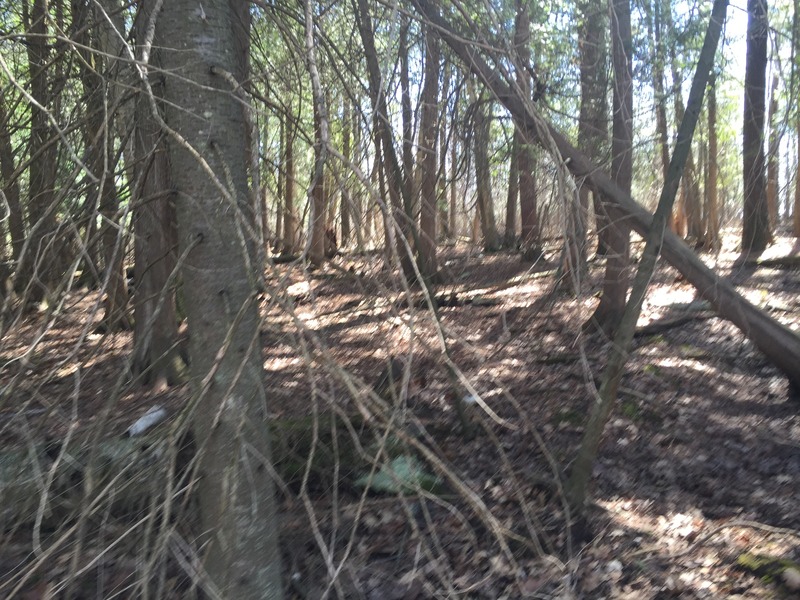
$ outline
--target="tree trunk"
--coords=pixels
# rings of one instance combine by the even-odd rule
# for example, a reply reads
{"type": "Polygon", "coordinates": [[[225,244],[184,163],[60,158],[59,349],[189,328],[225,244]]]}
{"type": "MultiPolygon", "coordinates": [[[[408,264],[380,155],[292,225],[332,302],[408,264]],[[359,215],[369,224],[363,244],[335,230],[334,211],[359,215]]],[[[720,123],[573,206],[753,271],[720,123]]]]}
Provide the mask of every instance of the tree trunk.
{"type": "Polygon", "coordinates": [[[515,248],[517,243],[517,237],[516,233],[517,225],[517,212],[519,193],[519,182],[520,184],[518,156],[522,146],[522,142],[521,133],[517,124],[515,124],[509,161],[509,176],[505,215],[505,229],[503,242],[503,246],[507,248],[515,248]]]}
{"type": "MultiPolygon", "coordinates": [[[[175,200],[166,145],[164,135],[153,111],[164,95],[163,79],[152,74],[149,90],[142,86],[136,99],[134,141],[134,163],[135,183],[132,194],[134,205],[133,215],[134,243],[134,347],[132,359],[132,372],[145,384],[164,380],[171,385],[183,381],[185,365],[177,350],[178,328],[175,294],[176,239],[174,205],[175,200]]],[[[152,51],[146,38],[155,0],[142,1],[134,25],[134,37],[138,47],[137,58],[155,72],[160,72],[160,51],[152,51]]]]}
{"type": "Polygon", "coordinates": [[[454,124],[451,123],[449,131],[447,126],[450,83],[453,76],[452,72],[453,68],[451,62],[445,59],[441,97],[441,110],[439,114],[439,132],[440,136],[438,158],[439,156],[439,164],[437,176],[439,189],[437,198],[439,231],[437,237],[445,241],[452,237],[449,225],[449,215],[447,197],[448,184],[447,177],[447,161],[449,146],[454,131],[454,124]]]}
{"type": "Polygon", "coordinates": [[[797,161],[795,168],[793,212],[793,233],[795,237],[800,237],[800,117],[798,115],[795,132],[796,140],[797,148],[796,146],[797,161]]]}
{"type": "Polygon", "coordinates": [[[596,401],[592,403],[591,412],[571,475],[565,487],[567,500],[575,511],[582,512],[593,465],[595,461],[604,429],[613,409],[630,350],[638,320],[648,287],[656,268],[659,252],[679,184],[680,176],[691,148],[693,134],[701,112],[704,91],[714,62],[714,58],[725,17],[728,0],[715,0],[713,10],[693,81],[685,117],[679,125],[675,151],[650,228],[645,237],[646,242],[633,285],[630,299],[626,305],[622,319],[615,335],[596,401]]]}
{"type": "MultiPolygon", "coordinates": [[[[578,6],[579,12],[579,41],[581,98],[578,131],[578,146],[584,149],[594,162],[601,164],[608,151],[607,102],[607,9],[600,4],[582,1],[578,6]]],[[[590,190],[583,182],[578,181],[578,202],[571,201],[568,208],[568,218],[571,226],[568,230],[568,245],[564,254],[565,258],[562,268],[564,285],[580,284],[588,274],[586,241],[589,198],[590,190]]],[[[607,220],[600,218],[597,228],[607,227],[607,220]]],[[[602,236],[605,241],[607,233],[603,231],[602,236]]]]}
{"type": "MultiPolygon", "coordinates": [[[[28,207],[28,237],[20,256],[15,287],[24,295],[26,305],[38,303],[49,297],[58,281],[60,261],[53,250],[53,234],[56,229],[55,185],[56,173],[56,145],[50,143],[53,134],[49,120],[51,111],[50,72],[52,66],[48,34],[48,0],[33,0],[27,26],[28,35],[26,40],[31,96],[38,106],[31,106],[30,138],[29,143],[30,164],[28,171],[29,190],[28,207]]],[[[23,10],[27,11],[27,0],[23,10]]]]}
{"type": "Polygon", "coordinates": [[[203,530],[197,541],[209,582],[224,598],[282,598],[273,482],[270,473],[270,448],[266,425],[267,409],[262,377],[260,331],[257,298],[261,264],[253,264],[253,240],[245,235],[240,221],[250,215],[246,164],[241,158],[246,129],[240,104],[232,94],[223,73],[233,71],[234,38],[229,3],[225,0],[206,0],[201,10],[193,0],[165,1],[157,22],[157,41],[164,50],[164,73],[180,75],[166,80],[167,123],[183,140],[170,139],[170,156],[175,187],[180,248],[185,260],[181,270],[186,291],[192,377],[197,401],[191,424],[199,451],[198,497],[203,530]],[[186,143],[204,159],[204,165],[185,147],[186,143]]]}
{"type": "Polygon", "coordinates": [[[766,78],[768,25],[766,0],[748,0],[747,46],[744,91],[744,117],[742,141],[744,198],[742,241],[742,251],[745,255],[762,253],[766,248],[770,236],[766,193],[764,143],[766,78]]]}
{"type": "Polygon", "coordinates": [[[395,245],[403,272],[407,279],[412,280],[416,279],[416,270],[413,256],[406,247],[406,240],[411,240],[416,236],[414,221],[411,217],[411,190],[398,158],[392,135],[385,91],[382,86],[382,77],[375,44],[372,20],[366,0],[353,0],[356,4],[356,20],[365,53],[370,97],[374,116],[376,139],[380,144],[384,167],[382,171],[387,178],[386,182],[392,213],[385,222],[387,247],[391,239],[395,239],[395,245]],[[395,235],[393,230],[394,224],[398,225],[402,236],[395,235]]]}
{"type": "Polygon", "coordinates": [[[438,269],[437,260],[437,191],[438,167],[437,150],[438,126],[438,93],[441,52],[439,38],[429,27],[425,29],[425,65],[423,86],[420,99],[421,111],[417,167],[420,193],[420,227],[418,252],[420,273],[428,281],[433,281],[436,277],[438,269]]]}
{"type": "MultiPolygon", "coordinates": [[[[542,256],[541,243],[541,236],[537,203],[537,183],[534,177],[535,161],[534,150],[532,146],[535,136],[522,128],[521,133],[521,143],[517,157],[517,168],[519,176],[521,242],[522,256],[524,260],[536,261],[542,256]]],[[[518,61],[516,72],[516,82],[521,94],[529,101],[533,101],[531,74],[530,25],[529,2],[522,0],[516,0],[516,16],[514,42],[518,61]]]]}
{"type": "MultiPolygon", "coordinates": [[[[632,179],[632,125],[633,103],[630,4],[629,0],[610,0],[612,52],[614,72],[612,142],[612,177],[620,189],[630,195],[632,179]]],[[[609,336],[613,336],[625,308],[629,279],[629,249],[630,227],[615,206],[603,198],[604,211],[609,217],[605,278],[600,302],[586,326],[599,330],[609,336]]]]}
{"type": "MultiPolygon", "coordinates": [[[[345,247],[349,244],[351,236],[351,217],[353,201],[351,195],[347,179],[343,178],[341,185],[340,218],[341,222],[341,246],[345,247]]],[[[349,170],[348,164],[352,159],[352,154],[351,133],[353,128],[354,116],[350,108],[350,102],[345,98],[342,108],[344,118],[342,128],[342,152],[345,163],[345,168],[349,170]]]]}
{"type": "Polygon", "coordinates": [[[296,185],[295,172],[294,144],[296,133],[296,124],[292,115],[285,115],[286,124],[284,156],[284,221],[284,238],[283,254],[292,255],[297,252],[298,242],[298,225],[295,210],[295,189],[296,185]]]}
{"type": "MultiPolygon", "coordinates": [[[[449,215],[449,231],[452,239],[457,239],[458,233],[456,216],[457,202],[457,177],[458,143],[458,139],[455,134],[455,130],[458,116],[457,107],[454,107],[454,112],[451,124],[453,131],[450,153],[450,178],[449,215]]],[[[800,125],[798,130],[800,131],[800,125]]]]}
{"type": "MultiPolygon", "coordinates": [[[[103,219],[100,236],[103,250],[104,274],[101,281],[105,292],[105,312],[100,328],[106,331],[128,330],[132,327],[127,312],[128,296],[123,262],[126,240],[119,225],[117,211],[119,205],[115,180],[116,166],[114,112],[119,99],[114,83],[120,72],[112,58],[118,56],[119,44],[106,47],[102,39],[112,40],[112,34],[101,35],[109,26],[101,14],[99,19],[93,18],[94,3],[82,2],[73,2],[73,22],[77,31],[76,40],[81,57],[80,66],[87,115],[84,137],[87,156],[86,161],[88,167],[99,180],[90,186],[91,205],[100,212],[103,219]],[[94,39],[89,35],[94,32],[94,39]]],[[[91,218],[95,218],[94,209],[91,218]]]]}
{"type": "MultiPolygon", "coordinates": [[[[703,239],[701,205],[699,186],[693,151],[690,149],[683,175],[683,184],[679,201],[675,211],[674,224],[674,232],[688,236],[691,241],[696,242],[703,239]]],[[[680,122],[682,122],[685,111],[682,92],[682,75],[676,52],[676,44],[668,44],[668,50],[673,83],[673,91],[676,128],[680,122]]],[[[669,32],[674,30],[671,6],[661,5],[665,21],[665,30],[669,32]]]]}
{"type": "MultiPolygon", "coordinates": [[[[748,302],[735,290],[730,282],[717,276],[691,249],[668,230],[663,239],[662,254],[669,263],[678,269],[697,290],[700,297],[708,301],[721,317],[730,321],[784,373],[795,388],[800,389],[800,340],[796,334],[748,302]]],[[[548,146],[553,143],[575,178],[586,180],[593,189],[615,204],[632,228],[642,235],[647,235],[652,225],[652,215],[619,187],[581,152],[571,145],[563,134],[531,112],[524,101],[503,80],[497,71],[493,70],[481,55],[476,53],[429,4],[429,0],[414,0],[415,8],[438,29],[440,35],[459,57],[487,86],[504,105],[514,118],[526,124],[530,130],[536,131],[537,125],[543,129],[543,136],[547,136],[548,146]]]]}
{"type": "Polygon", "coordinates": [[[309,231],[310,239],[308,257],[312,266],[317,267],[322,265],[326,257],[326,164],[329,139],[327,105],[321,82],[316,59],[316,42],[314,32],[314,20],[312,0],[305,0],[305,39],[306,61],[312,86],[314,125],[314,170],[311,183],[311,214],[309,220],[309,231]]]}
{"type": "Polygon", "coordinates": [[[663,0],[653,0],[653,12],[652,23],[648,19],[648,25],[651,30],[651,36],[654,40],[653,51],[651,55],[656,123],[662,169],[662,182],[666,182],[670,159],[669,140],[666,107],[666,96],[664,90],[664,65],[666,54],[662,39],[661,13],[663,9],[663,0]]]}
{"type": "MultiPolygon", "coordinates": [[[[3,191],[8,207],[8,237],[11,243],[11,257],[14,262],[18,261],[24,247],[25,235],[25,228],[20,194],[19,175],[16,171],[16,164],[10,125],[10,114],[7,108],[4,89],[0,86],[0,173],[3,183],[3,191]]],[[[5,293],[5,281],[2,281],[3,288],[1,292],[5,293]]]]}
{"type": "Polygon", "coordinates": [[[777,225],[778,217],[778,192],[779,166],[780,160],[779,156],[780,136],[779,125],[776,121],[778,106],[778,94],[779,78],[777,72],[773,77],[768,117],[769,137],[769,142],[767,158],[767,199],[769,230],[773,232],[777,225]]]}
{"type": "Polygon", "coordinates": [[[719,230],[720,222],[718,202],[718,156],[716,118],[717,114],[716,95],[716,78],[712,72],[708,87],[707,111],[708,145],[708,176],[706,188],[706,208],[704,213],[706,221],[704,228],[706,233],[705,242],[705,247],[717,252],[721,247],[721,240],[719,230]]]}
{"type": "Polygon", "coordinates": [[[489,133],[490,121],[487,108],[492,104],[478,97],[474,106],[474,153],[477,199],[477,213],[483,238],[483,247],[485,251],[496,251],[499,247],[498,234],[497,234],[493,207],[491,175],[488,152],[490,131],[489,133]]]}

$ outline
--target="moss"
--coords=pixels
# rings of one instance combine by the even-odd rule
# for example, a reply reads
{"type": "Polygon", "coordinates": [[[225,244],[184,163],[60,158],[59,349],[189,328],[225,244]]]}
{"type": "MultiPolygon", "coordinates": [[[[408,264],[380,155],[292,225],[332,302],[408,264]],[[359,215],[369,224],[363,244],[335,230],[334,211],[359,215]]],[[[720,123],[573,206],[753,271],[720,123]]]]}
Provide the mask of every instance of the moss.
{"type": "Polygon", "coordinates": [[[575,426],[581,426],[584,422],[585,418],[583,413],[574,409],[563,409],[554,414],[551,420],[554,426],[557,426],[563,423],[575,426]]]}
{"type": "Polygon", "coordinates": [[[773,583],[779,580],[780,576],[786,569],[791,568],[800,569],[800,565],[789,560],[778,557],[771,556],[746,552],[739,555],[736,561],[736,565],[743,570],[750,572],[760,577],[763,582],[768,583],[773,583]]]}

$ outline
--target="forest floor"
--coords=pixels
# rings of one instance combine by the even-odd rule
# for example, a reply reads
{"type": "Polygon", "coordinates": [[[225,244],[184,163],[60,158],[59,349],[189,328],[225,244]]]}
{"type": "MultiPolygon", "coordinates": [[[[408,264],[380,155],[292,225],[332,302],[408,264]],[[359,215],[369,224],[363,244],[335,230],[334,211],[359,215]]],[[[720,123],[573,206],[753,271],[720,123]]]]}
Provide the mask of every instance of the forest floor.
{"type": "MultiPolygon", "coordinates": [[[[581,296],[555,289],[552,263],[527,264],[511,253],[486,254],[461,244],[441,250],[442,283],[436,290],[438,321],[420,291],[403,289],[402,281],[384,269],[379,255],[343,255],[311,274],[296,265],[281,265],[267,275],[274,292],[264,296],[262,333],[268,407],[273,422],[316,426],[317,453],[331,455],[302,476],[304,463],[278,485],[282,546],[290,598],[336,597],[399,600],[430,598],[786,598],[799,596],[798,582],[778,573],[786,566],[800,577],[800,401],[782,376],[736,328],[716,317],[675,270],[662,263],[650,288],[614,414],[605,432],[591,487],[592,503],[585,522],[575,523],[565,508],[559,482],[575,455],[609,350],[608,341],[580,329],[596,305],[603,262],[596,258],[581,296]],[[403,357],[409,373],[399,398],[370,396],[364,389],[377,387],[390,357],[403,357]],[[463,378],[457,395],[445,364],[443,342],[463,378]],[[463,396],[472,433],[465,435],[454,407],[456,396],[463,396]],[[365,482],[364,455],[378,456],[374,482],[365,482]],[[423,471],[401,492],[392,491],[405,470],[423,471]],[[383,489],[374,483],[391,463],[395,474],[383,489]],[[345,436],[357,439],[358,459],[347,455],[345,436]],[[334,585],[328,589],[329,575],[340,568],[334,585]]],[[[106,436],[118,437],[141,415],[157,404],[175,418],[189,397],[189,386],[130,387],[121,376],[131,347],[131,334],[101,335],[93,332],[100,313],[96,292],[73,291],[57,315],[34,317],[8,331],[1,344],[0,442],[3,448],[58,441],[108,415],[106,436]]],[[[749,300],[795,331],[800,327],[800,264],[794,238],[779,237],[761,259],[796,257],[785,264],[739,265],[733,237],[720,254],[704,258],[718,273],[730,277],[749,300]]],[[[0,534],[0,593],[4,598],[26,568],[39,570],[20,588],[19,598],[43,598],[70,565],[72,543],[62,546],[44,566],[32,548],[31,523],[8,528],[0,534]]],[[[81,559],[94,597],[128,597],[127,587],[142,567],[129,543],[104,549],[104,560],[81,559]]]]}

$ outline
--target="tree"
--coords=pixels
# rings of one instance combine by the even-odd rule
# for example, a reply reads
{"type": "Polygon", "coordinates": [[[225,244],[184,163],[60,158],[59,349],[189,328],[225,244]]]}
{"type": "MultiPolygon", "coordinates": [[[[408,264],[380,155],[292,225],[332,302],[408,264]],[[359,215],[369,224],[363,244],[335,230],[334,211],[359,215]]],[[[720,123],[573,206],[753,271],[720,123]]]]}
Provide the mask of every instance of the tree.
{"type": "Polygon", "coordinates": [[[496,226],[493,207],[491,174],[488,155],[490,135],[490,121],[488,109],[492,103],[479,95],[473,105],[473,132],[475,172],[477,199],[477,212],[483,237],[483,246],[485,251],[496,251],[499,247],[499,241],[496,226]]]}
{"type": "MultiPolygon", "coordinates": [[[[612,177],[621,190],[630,194],[632,179],[632,125],[633,103],[631,28],[629,0],[610,0],[612,52],[614,76],[613,95],[612,156],[612,177]]],[[[628,288],[629,250],[630,227],[612,204],[603,199],[603,209],[609,217],[607,243],[608,249],[605,275],[600,302],[587,325],[612,336],[624,311],[628,288]]]]}
{"type": "MultiPolygon", "coordinates": [[[[134,146],[133,224],[134,234],[134,347],[132,361],[132,372],[145,383],[164,381],[170,384],[176,384],[183,380],[185,364],[178,351],[178,321],[175,297],[176,281],[176,231],[173,183],[164,130],[155,112],[163,97],[164,81],[155,75],[150,81],[141,81],[135,109],[134,146]]],[[[152,47],[152,39],[147,36],[156,0],[142,0],[133,27],[133,34],[138,46],[137,58],[157,71],[161,68],[161,51],[152,47]]]]}
{"type": "MultiPolygon", "coordinates": [[[[581,95],[578,128],[578,144],[596,164],[602,163],[608,151],[607,99],[607,10],[600,5],[590,2],[581,2],[578,6],[578,32],[580,60],[580,85],[581,95]]],[[[578,202],[571,202],[569,208],[569,220],[572,226],[568,233],[568,240],[562,272],[565,285],[580,284],[587,272],[586,241],[590,188],[584,182],[578,181],[578,202]]],[[[607,219],[602,218],[603,210],[596,210],[598,229],[604,229],[597,235],[605,240],[607,219]]],[[[593,194],[595,207],[601,209],[601,202],[597,194],[593,194]]]]}
{"type": "Polygon", "coordinates": [[[204,567],[211,585],[225,598],[282,598],[272,479],[269,473],[270,449],[266,426],[266,400],[263,388],[257,300],[261,265],[252,261],[254,240],[244,225],[250,212],[246,166],[242,159],[241,141],[247,136],[241,106],[233,94],[228,76],[234,71],[232,15],[227,0],[210,0],[201,7],[191,0],[172,0],[164,3],[156,25],[156,41],[163,50],[164,72],[170,74],[165,84],[166,120],[170,128],[169,151],[175,190],[180,251],[185,260],[180,267],[186,292],[186,311],[191,335],[189,348],[196,406],[191,416],[199,457],[198,496],[203,530],[198,543],[205,544],[204,567]]]}
{"type": "Polygon", "coordinates": [[[438,271],[437,260],[437,194],[438,164],[437,156],[438,120],[438,95],[440,64],[440,43],[438,37],[429,27],[425,30],[425,65],[423,86],[420,99],[421,111],[417,167],[418,173],[420,204],[420,222],[418,251],[420,272],[426,280],[433,281],[438,271]]]}
{"type": "Polygon", "coordinates": [[[311,266],[320,267],[326,258],[326,235],[327,231],[326,210],[326,166],[329,138],[327,103],[322,87],[317,60],[313,7],[312,0],[304,0],[305,24],[305,39],[306,61],[311,81],[313,101],[314,127],[314,170],[311,183],[311,198],[310,237],[308,256],[311,266]]]}
{"type": "Polygon", "coordinates": [[[48,24],[49,20],[47,0],[33,0],[28,15],[28,1],[23,2],[23,16],[28,34],[26,42],[30,83],[31,115],[29,150],[30,159],[28,171],[29,188],[28,199],[28,236],[20,256],[15,285],[18,291],[23,291],[28,303],[37,303],[49,297],[54,290],[60,274],[58,253],[53,250],[54,238],[53,234],[56,229],[56,145],[52,143],[51,112],[53,97],[50,78],[53,67],[50,44],[48,40],[48,24]]]}
{"type": "MultiPolygon", "coordinates": [[[[649,283],[654,273],[681,176],[687,161],[695,128],[700,115],[704,92],[712,69],[717,46],[725,16],[728,0],[715,0],[712,14],[692,85],[687,110],[679,126],[678,137],[670,166],[652,222],[645,236],[646,243],[637,271],[631,293],[618,328],[615,332],[614,340],[598,394],[597,401],[592,403],[591,412],[571,475],[565,487],[568,502],[578,513],[583,511],[593,463],[598,451],[603,431],[613,409],[638,320],[649,283]]],[[[612,20],[621,13],[616,8],[612,13],[612,20]]]]}
{"type": "Polygon", "coordinates": [[[18,261],[23,250],[25,239],[25,227],[20,195],[20,189],[10,124],[11,114],[7,107],[6,93],[0,86],[0,175],[3,181],[3,193],[8,206],[8,230],[8,235],[11,245],[11,257],[14,262],[18,261]]]}
{"type": "Polygon", "coordinates": [[[131,325],[127,312],[128,296],[123,262],[126,238],[117,234],[120,230],[118,212],[119,205],[115,177],[115,136],[116,122],[115,113],[120,101],[116,80],[121,73],[115,58],[119,56],[119,38],[114,31],[107,31],[110,27],[99,8],[93,2],[77,1],[73,2],[73,24],[77,32],[78,52],[81,56],[80,73],[84,94],[87,117],[84,129],[85,145],[87,149],[87,164],[98,180],[90,186],[92,217],[97,209],[103,218],[100,233],[104,267],[102,281],[105,292],[105,312],[101,327],[107,331],[130,329],[131,325]]]}
{"type": "Polygon", "coordinates": [[[708,145],[708,171],[706,189],[706,201],[704,215],[706,221],[704,225],[705,235],[705,247],[717,251],[721,248],[721,241],[719,227],[718,174],[717,125],[716,77],[712,72],[708,86],[707,113],[708,145]]]}
{"type": "Polygon", "coordinates": [[[744,254],[759,253],[766,249],[770,235],[766,191],[764,141],[768,23],[766,0],[748,0],[747,44],[744,89],[744,116],[742,140],[743,177],[744,191],[744,205],[742,239],[742,250],[744,254]]]}
{"type": "MultiPolygon", "coordinates": [[[[537,203],[537,184],[534,173],[536,165],[533,143],[534,136],[522,128],[521,133],[521,142],[517,155],[517,170],[519,177],[520,211],[522,256],[524,260],[536,261],[542,256],[541,237],[537,203]]],[[[514,42],[518,57],[517,74],[516,81],[522,95],[529,101],[533,101],[533,89],[531,73],[530,24],[529,0],[517,0],[514,42]]]]}

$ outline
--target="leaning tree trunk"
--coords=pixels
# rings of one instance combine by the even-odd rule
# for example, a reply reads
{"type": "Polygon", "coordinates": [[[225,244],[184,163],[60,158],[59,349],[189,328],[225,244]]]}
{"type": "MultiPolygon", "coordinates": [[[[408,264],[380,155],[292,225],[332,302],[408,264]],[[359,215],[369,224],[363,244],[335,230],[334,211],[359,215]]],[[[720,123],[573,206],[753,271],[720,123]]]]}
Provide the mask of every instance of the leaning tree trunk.
{"type": "Polygon", "coordinates": [[[192,378],[196,403],[191,415],[192,429],[198,448],[198,495],[202,528],[196,541],[209,584],[224,598],[282,598],[281,581],[269,443],[266,426],[267,408],[262,376],[258,297],[262,277],[260,263],[253,264],[254,242],[246,226],[250,212],[246,164],[242,160],[241,141],[247,136],[241,108],[225,75],[234,69],[231,13],[227,0],[206,0],[201,8],[195,0],[166,0],[157,21],[156,39],[163,52],[164,73],[169,74],[166,84],[166,119],[172,131],[169,147],[176,198],[180,251],[186,261],[181,265],[189,329],[192,378]]]}
{"type": "MultiPolygon", "coordinates": [[[[542,128],[541,144],[556,150],[576,179],[585,179],[592,188],[618,207],[631,227],[639,234],[646,235],[652,224],[652,215],[619,187],[581,152],[571,145],[557,129],[532,113],[520,97],[485,60],[438,13],[428,0],[413,0],[416,9],[435,26],[443,38],[456,54],[486,85],[504,105],[514,118],[522,121],[535,132],[537,126],[542,128]]],[[[666,231],[661,249],[662,255],[672,265],[696,288],[700,296],[710,302],[720,316],[730,321],[768,357],[787,377],[796,388],[800,389],[800,340],[796,334],[745,300],[729,282],[719,277],[685,244],[672,233],[666,231]]]]}
{"type": "Polygon", "coordinates": [[[717,129],[716,78],[712,72],[708,87],[707,112],[708,146],[708,172],[706,190],[706,202],[704,214],[705,222],[704,226],[705,232],[705,247],[716,252],[721,248],[718,188],[718,156],[717,129]]]}
{"type": "Polygon", "coordinates": [[[655,271],[661,245],[679,184],[680,176],[687,161],[694,131],[700,115],[704,92],[714,62],[714,58],[725,17],[728,0],[715,0],[712,14],[692,85],[685,116],[679,125],[678,135],[671,163],[651,225],[645,237],[646,242],[623,317],[615,334],[610,354],[599,390],[597,401],[592,403],[591,412],[570,478],[565,487],[567,500],[576,511],[582,512],[593,465],[596,458],[603,432],[614,405],[647,289],[655,271]]]}

